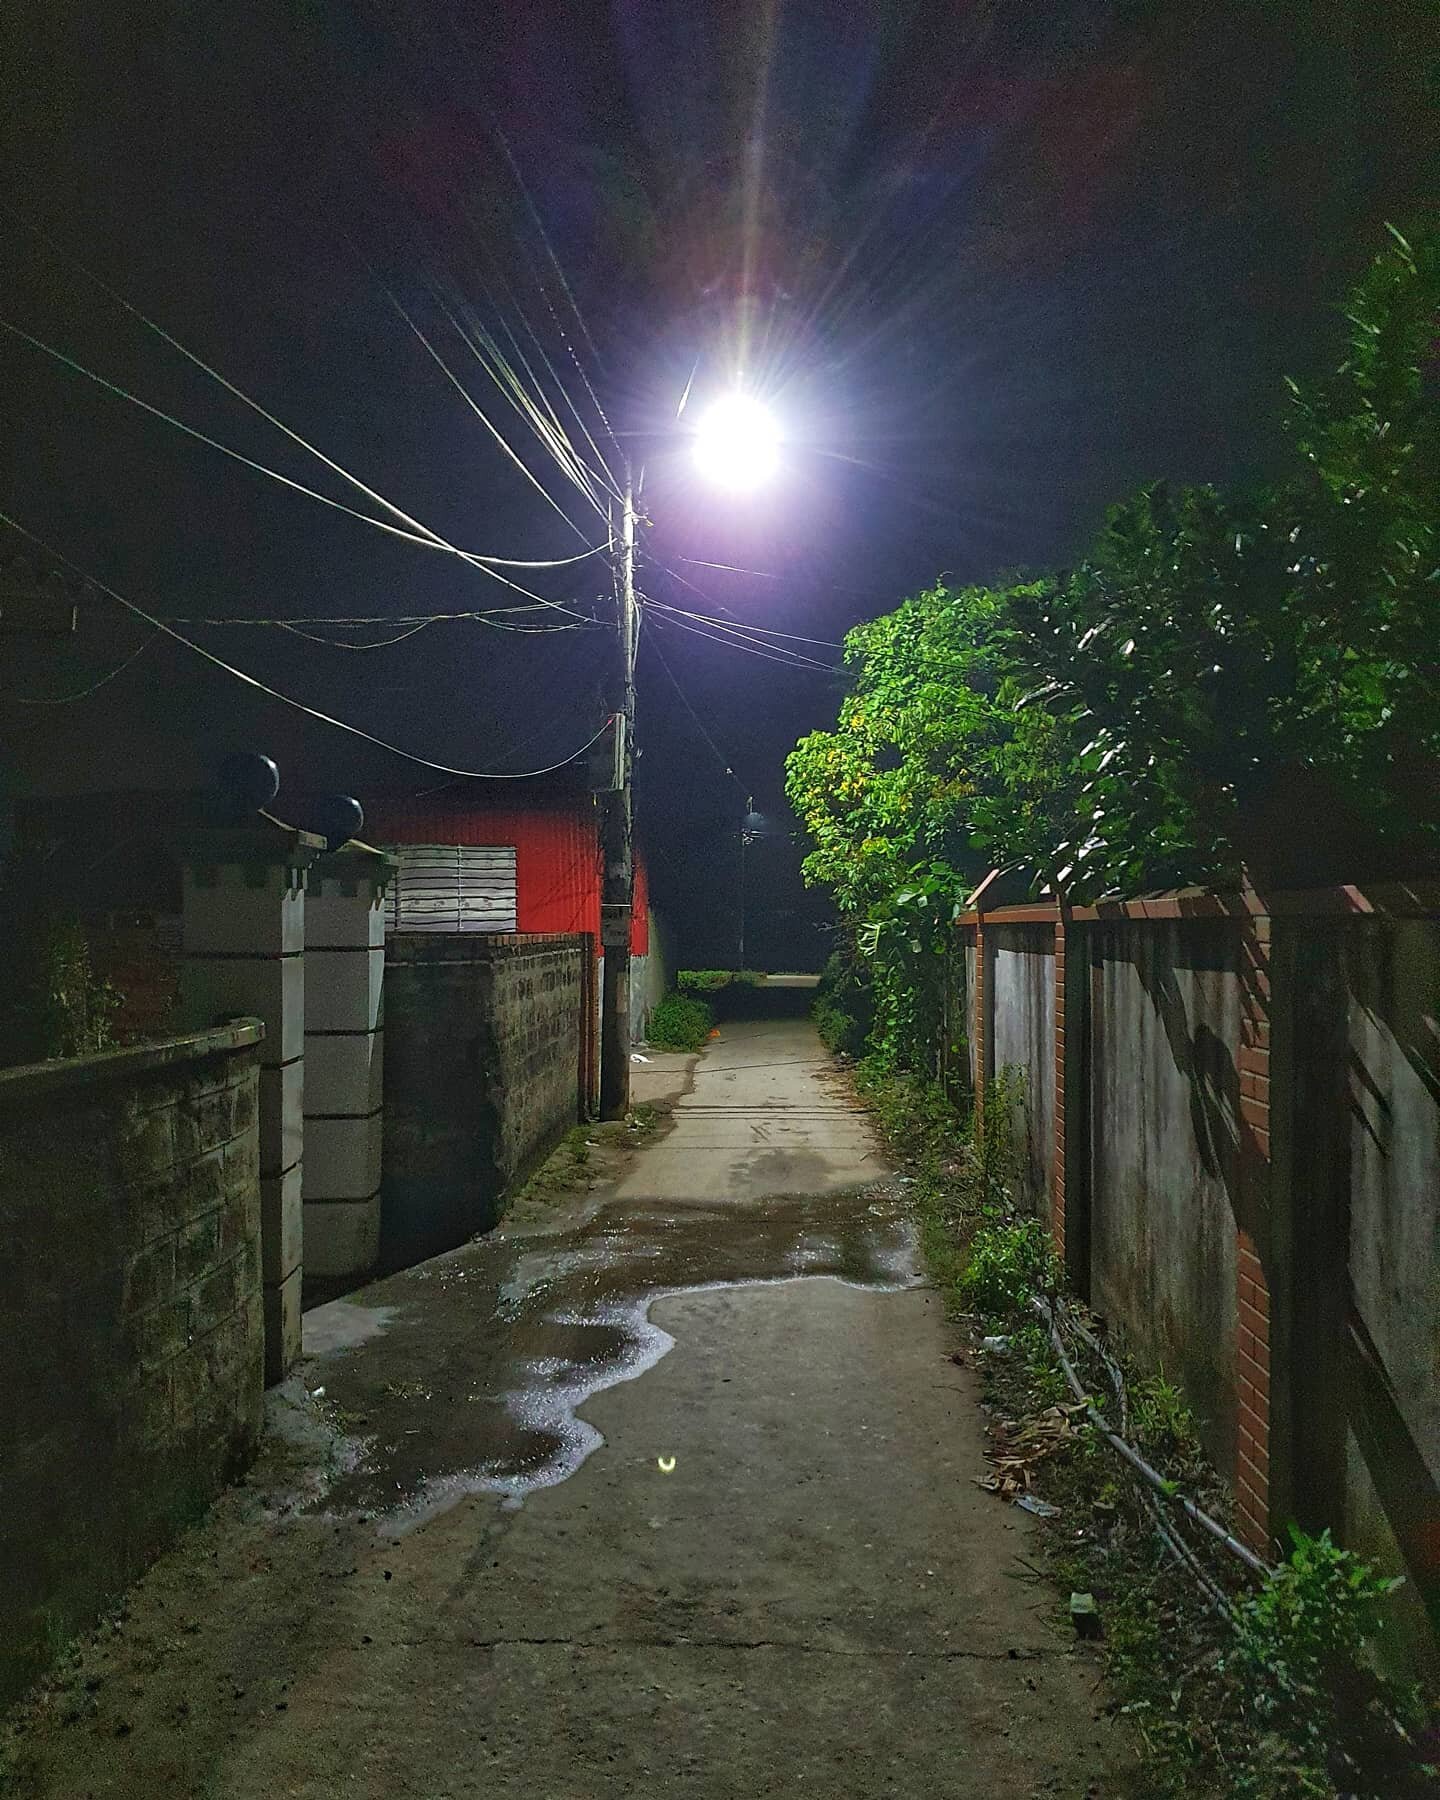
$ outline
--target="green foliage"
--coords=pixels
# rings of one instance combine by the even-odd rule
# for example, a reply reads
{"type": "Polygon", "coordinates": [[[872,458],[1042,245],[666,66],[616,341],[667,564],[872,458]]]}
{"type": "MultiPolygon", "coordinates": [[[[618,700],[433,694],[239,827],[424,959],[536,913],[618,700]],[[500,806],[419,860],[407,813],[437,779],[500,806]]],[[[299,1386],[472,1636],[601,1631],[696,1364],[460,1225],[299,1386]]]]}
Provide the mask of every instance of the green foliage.
{"type": "Polygon", "coordinates": [[[1382,1577],[1358,1556],[1335,1545],[1328,1529],[1314,1537],[1290,1526],[1291,1552],[1256,1591],[1239,1603],[1236,1645],[1226,1662],[1247,1685],[1258,1717],[1292,1751],[1295,1766],[1334,1775],[1348,1789],[1380,1726],[1393,1739],[1403,1736],[1407,1700],[1378,1680],[1365,1666],[1366,1647],[1381,1628],[1384,1605],[1402,1581],[1382,1577]]]}
{"type": "Polygon", "coordinates": [[[960,1286],[973,1308],[996,1322],[1028,1319],[1031,1297],[1054,1285],[1054,1256],[1044,1224],[1034,1217],[1022,1217],[979,1227],[971,1238],[968,1264],[960,1286]]]}
{"type": "Polygon", "coordinates": [[[1423,866],[1440,854],[1440,636],[1440,413],[1436,406],[1440,226],[1408,238],[1395,231],[1347,304],[1347,352],[1330,380],[1289,390],[1293,472],[1273,487],[1237,493],[1150,486],[1112,512],[1090,552],[1066,573],[991,589],[934,587],[849,635],[845,655],[856,673],[834,730],[804,737],[787,762],[787,791],[812,841],[806,878],[829,888],[875,966],[873,1044],[899,1067],[927,1068],[933,1062],[940,984],[931,963],[948,921],[987,868],[1017,869],[1076,901],[1186,883],[1234,885],[1244,864],[1263,879],[1304,880],[1423,866]]]}
{"type": "Polygon", "coordinates": [[[677,971],[677,987],[681,993],[696,994],[715,993],[734,986],[755,988],[763,985],[766,978],[763,972],[744,970],[705,969],[677,971]]]}
{"type": "Polygon", "coordinates": [[[822,973],[812,1013],[820,1036],[827,1048],[857,1058],[863,1054],[868,1043],[874,1010],[871,975],[868,965],[847,945],[830,956],[822,973]]]}
{"type": "MultiPolygon", "coordinates": [[[[1091,1591],[1100,1603],[1108,1674],[1116,1705],[1137,1730],[1146,1753],[1143,1793],[1171,1800],[1410,1800],[1433,1791],[1433,1773],[1416,1753],[1425,1713],[1417,1698],[1385,1684],[1365,1665],[1385,1600],[1395,1586],[1329,1540],[1292,1533],[1292,1555],[1258,1590],[1201,1535],[1190,1540],[1239,1616],[1239,1632],[1207,1605],[1190,1574],[1166,1556],[1128,1472],[1093,1431],[1078,1423],[1035,1468],[1038,1490],[1062,1515],[1030,1553],[1048,1559],[1061,1592],[1091,1591]]],[[[1044,1329],[1029,1311],[1029,1296],[1061,1280],[1042,1225],[1009,1210],[1007,1132],[976,1133],[974,1118],[949,1105],[939,1087],[870,1058],[855,1074],[891,1158],[908,1171],[924,1256],[933,1279],[957,1311],[978,1310],[1009,1338],[1007,1355],[982,1359],[987,1397],[997,1418],[1034,1423],[1072,1399],[1044,1329]]],[[[1213,1517],[1226,1517],[1226,1491],[1204,1457],[1182,1394],[1163,1374],[1146,1376],[1126,1366],[1132,1430],[1162,1472],[1178,1477],[1213,1517]]],[[[999,1081],[986,1093],[986,1120],[1003,1119],[1016,1091],[999,1081]]]]}
{"type": "Polygon", "coordinates": [[[966,1115],[953,1105],[938,1085],[922,1077],[894,1072],[882,1058],[874,1056],[865,1059],[856,1071],[855,1088],[869,1108],[888,1150],[909,1167],[928,1166],[952,1151],[970,1130],[966,1115]]]}
{"type": "Polygon", "coordinates": [[[652,1011],[649,1028],[649,1042],[654,1048],[673,1051],[696,1052],[704,1046],[713,1024],[713,1013],[705,1002],[673,992],[657,1004],[652,1011]]]}
{"type": "Polygon", "coordinates": [[[1398,1578],[1381,1578],[1358,1556],[1334,1544],[1327,1528],[1317,1538],[1290,1526],[1291,1552],[1241,1608],[1240,1654],[1265,1678],[1268,1708],[1275,1711],[1283,1699],[1316,1698],[1341,1667],[1355,1663],[1368,1639],[1380,1628],[1382,1603],[1404,1583],[1398,1578]]]}
{"type": "Polygon", "coordinates": [[[76,919],[35,914],[22,922],[13,959],[9,966],[3,1007],[6,1055],[16,1062],[85,1056],[116,1047],[113,1022],[122,1000],[114,986],[95,972],[86,935],[76,919]]]}
{"type": "Polygon", "coordinates": [[[1009,796],[1016,825],[1030,819],[1034,850],[1042,854],[1055,821],[1046,812],[1056,765],[1054,724],[1043,712],[1018,713],[1002,686],[1008,666],[1007,596],[983,589],[937,587],[905,601],[896,611],[853,630],[846,639],[846,660],[857,670],[854,689],[841,708],[836,732],[815,732],[801,741],[787,763],[787,791],[815,845],[804,866],[807,878],[831,888],[843,913],[862,916],[909,885],[915,869],[945,870],[953,898],[990,866],[973,840],[971,815],[977,798],[996,788],[1009,796]]]}

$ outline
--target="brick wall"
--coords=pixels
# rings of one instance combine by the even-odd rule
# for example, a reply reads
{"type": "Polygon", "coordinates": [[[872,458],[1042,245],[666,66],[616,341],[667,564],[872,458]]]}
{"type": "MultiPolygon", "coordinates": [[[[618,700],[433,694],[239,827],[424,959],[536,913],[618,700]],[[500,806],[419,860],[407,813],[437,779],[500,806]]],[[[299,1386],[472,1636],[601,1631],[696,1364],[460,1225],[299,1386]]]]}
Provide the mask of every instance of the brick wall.
{"type": "Polygon", "coordinates": [[[1259,1553],[1268,1553],[1273,1534],[1270,1498],[1270,1462],[1272,1422],[1269,1264],[1273,1257],[1270,1196],[1271,1150],[1271,918],[1257,911],[1248,915],[1240,927],[1239,956],[1241,1007],[1236,1067],[1239,1075],[1240,1161],[1236,1232],[1237,1329],[1236,1350],[1237,1423],[1235,1480],[1241,1536],[1259,1553]]]}
{"type": "Polygon", "coordinates": [[[1054,1046],[1053,1069],[1054,1108],[1054,1137],[1051,1179],[1051,1234],[1055,1250],[1062,1262],[1069,1261],[1066,1224],[1066,933],[1063,918],[1055,923],[1053,975],[1054,983],[1054,1046]]]}
{"type": "Polygon", "coordinates": [[[263,1339],[260,1290],[256,1024],[242,1023],[106,1055],[0,1071],[0,1219],[6,1247],[0,1262],[0,1393],[0,1617],[0,1699],[9,1698],[40,1670],[55,1639],[81,1627],[148,1564],[247,1462],[259,1441],[263,1339]]]}
{"type": "Polygon", "coordinates": [[[395,1268],[454,1246],[497,1222],[505,1195],[545,1156],[578,1118],[587,1014],[585,958],[594,953],[581,935],[395,934],[387,940],[385,982],[386,1073],[382,1183],[382,1265],[395,1268]]]}
{"type": "Polygon", "coordinates": [[[1440,1284],[1440,882],[1420,880],[1291,892],[1173,895],[1066,910],[1019,904],[961,920],[976,967],[974,1038],[995,1063],[996,1020],[1019,1007],[1024,974],[995,950],[1005,931],[1048,923],[1055,949],[1053,1044],[1033,1043],[1026,1077],[1054,1070],[1051,1230],[1074,1282],[1146,1361],[1183,1386],[1212,1457],[1233,1488],[1237,1530],[1262,1555],[1283,1549],[1287,1522],[1323,1529],[1406,1581],[1391,1605],[1380,1653],[1396,1667],[1440,1669],[1440,1284]]]}

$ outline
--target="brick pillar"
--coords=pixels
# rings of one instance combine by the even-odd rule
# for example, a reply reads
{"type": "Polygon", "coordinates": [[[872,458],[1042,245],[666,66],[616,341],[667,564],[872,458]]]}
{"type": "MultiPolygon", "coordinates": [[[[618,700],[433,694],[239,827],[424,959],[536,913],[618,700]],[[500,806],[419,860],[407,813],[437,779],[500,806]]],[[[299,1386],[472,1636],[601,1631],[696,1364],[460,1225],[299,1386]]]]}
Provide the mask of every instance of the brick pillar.
{"type": "Polygon", "coordinates": [[[1054,1132],[1051,1191],[1051,1233],[1056,1253],[1063,1263],[1066,1257],[1065,1114],[1066,1082],[1066,929],[1063,914],[1056,919],[1054,945],[1054,1132]]]}
{"type": "Polygon", "coordinates": [[[384,894],[394,868],[393,858],[353,843],[319,857],[308,872],[305,921],[306,977],[303,1201],[306,1281],[356,1282],[375,1267],[379,1249],[382,1127],[382,994],[385,936],[384,894]]]}
{"type": "Polygon", "coordinates": [[[1240,1093],[1240,1203],[1236,1247],[1237,1295],[1237,1428],[1236,1485],[1241,1536],[1257,1553],[1268,1554],[1276,1531],[1271,1506],[1272,1402],[1271,1365],[1271,1281],[1267,1270],[1272,1252],[1271,1014],[1272,922],[1257,894],[1246,892],[1251,909],[1241,927],[1239,964],[1241,1007],[1238,1065],[1240,1093]]]}
{"type": "Polygon", "coordinates": [[[267,1383],[280,1381],[300,1355],[301,1309],[304,1034],[304,870],[323,847],[321,840],[302,832],[261,823],[254,826],[196,832],[182,845],[182,1006],[189,1023],[203,1027],[240,1014],[258,1017],[266,1028],[260,1054],[259,1111],[262,1282],[267,1383]]]}
{"type": "Polygon", "coordinates": [[[988,1004],[984,916],[977,911],[975,926],[975,969],[972,999],[972,1026],[974,1042],[974,1110],[977,1127],[983,1132],[984,1097],[988,1073],[988,1004]]]}

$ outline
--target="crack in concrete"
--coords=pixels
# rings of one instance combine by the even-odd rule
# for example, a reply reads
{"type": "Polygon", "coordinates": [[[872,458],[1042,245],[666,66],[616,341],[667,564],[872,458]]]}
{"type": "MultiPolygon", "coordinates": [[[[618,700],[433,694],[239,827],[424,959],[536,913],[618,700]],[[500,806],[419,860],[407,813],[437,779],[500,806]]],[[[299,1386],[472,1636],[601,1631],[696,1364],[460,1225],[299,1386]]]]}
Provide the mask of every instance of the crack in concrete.
{"type": "Polygon", "coordinates": [[[970,1660],[992,1662],[1021,1662],[1040,1661],[1069,1654],[1062,1647],[1013,1649],[997,1651],[956,1648],[937,1650],[917,1650],[875,1647],[850,1650],[792,1640],[758,1639],[754,1640],[704,1639],[678,1635],[588,1640],[565,1636],[471,1638],[431,1638],[392,1640],[392,1647],[429,1647],[443,1643],[484,1650],[512,1647],[559,1647],[582,1651],[620,1651],[643,1648],[673,1648],[746,1652],[767,1649],[789,1650],[802,1654],[858,1659],[890,1658],[935,1661],[970,1660]]]}

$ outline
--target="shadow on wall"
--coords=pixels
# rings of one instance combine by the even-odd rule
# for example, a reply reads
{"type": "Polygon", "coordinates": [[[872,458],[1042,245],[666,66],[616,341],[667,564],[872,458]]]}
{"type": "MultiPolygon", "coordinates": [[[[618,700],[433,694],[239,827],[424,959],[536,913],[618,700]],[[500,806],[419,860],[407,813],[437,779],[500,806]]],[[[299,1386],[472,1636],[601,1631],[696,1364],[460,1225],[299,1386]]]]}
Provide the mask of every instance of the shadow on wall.
{"type": "Polygon", "coordinates": [[[1180,1382],[1193,1406],[1207,1451],[1228,1477],[1235,1471],[1237,1302],[1235,1259],[1236,1223],[1242,1216],[1238,1051],[1240,980],[1231,928],[1185,925],[1101,925],[1091,939],[1091,986],[1088,1027],[1091,1064],[1091,1273],[1095,1303],[1124,1328],[1147,1361],[1180,1382]]]}

